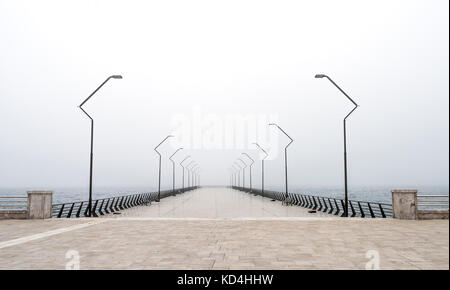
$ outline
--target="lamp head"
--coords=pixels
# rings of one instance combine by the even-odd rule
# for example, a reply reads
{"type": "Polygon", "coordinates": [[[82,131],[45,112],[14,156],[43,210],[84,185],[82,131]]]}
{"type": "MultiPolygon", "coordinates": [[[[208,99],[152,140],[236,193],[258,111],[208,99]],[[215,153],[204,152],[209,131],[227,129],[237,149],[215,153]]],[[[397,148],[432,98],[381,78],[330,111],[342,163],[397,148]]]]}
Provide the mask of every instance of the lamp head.
{"type": "Polygon", "coordinates": [[[121,79],[124,78],[120,75],[112,75],[111,78],[117,79],[121,79]]]}
{"type": "Polygon", "coordinates": [[[316,73],[315,78],[321,78],[328,77],[324,74],[317,74],[316,73]]]}

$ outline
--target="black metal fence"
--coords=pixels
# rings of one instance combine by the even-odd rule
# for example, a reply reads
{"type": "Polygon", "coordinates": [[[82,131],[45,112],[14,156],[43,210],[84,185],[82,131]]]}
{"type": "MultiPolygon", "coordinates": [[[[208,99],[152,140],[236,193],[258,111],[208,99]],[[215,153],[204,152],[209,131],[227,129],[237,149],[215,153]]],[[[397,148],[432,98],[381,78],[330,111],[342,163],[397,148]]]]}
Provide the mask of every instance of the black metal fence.
{"type": "MultiPolygon", "coordinates": [[[[157,200],[158,192],[153,192],[149,193],[143,193],[121,196],[92,200],[92,216],[97,217],[102,215],[109,214],[132,207],[142,205],[149,204],[153,201],[157,200]]],[[[69,218],[88,217],[88,201],[77,201],[79,202],[61,203],[52,205],[52,218],[69,218]]],[[[171,190],[161,191],[160,197],[163,198],[177,194],[183,193],[198,188],[196,187],[188,187],[190,188],[171,190]]]]}
{"type": "MultiPolygon", "coordinates": [[[[271,191],[265,190],[263,195],[261,189],[252,189],[251,192],[249,188],[235,187],[231,188],[249,193],[258,195],[280,201],[314,210],[336,215],[342,215],[344,212],[345,204],[344,199],[317,196],[294,193],[289,193],[286,199],[286,193],[284,192],[271,191]]],[[[392,218],[392,204],[373,202],[353,200],[349,200],[348,211],[350,217],[375,218],[392,218]]]]}

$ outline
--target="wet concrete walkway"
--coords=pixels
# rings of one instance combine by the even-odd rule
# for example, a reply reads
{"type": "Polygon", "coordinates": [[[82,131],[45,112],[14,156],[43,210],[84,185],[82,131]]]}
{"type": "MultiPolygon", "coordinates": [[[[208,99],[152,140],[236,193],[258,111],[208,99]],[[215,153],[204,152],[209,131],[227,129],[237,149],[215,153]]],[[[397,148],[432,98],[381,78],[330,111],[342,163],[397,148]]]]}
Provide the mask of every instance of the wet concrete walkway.
{"type": "Polygon", "coordinates": [[[172,218],[263,218],[286,217],[335,217],[335,216],[320,212],[314,213],[308,213],[309,210],[298,206],[285,206],[279,201],[271,201],[271,199],[266,198],[228,188],[222,188],[208,187],[202,188],[182,194],[162,199],[160,203],[154,202],[148,206],[135,207],[122,211],[120,215],[110,215],[104,217],[149,217],[172,218]]]}

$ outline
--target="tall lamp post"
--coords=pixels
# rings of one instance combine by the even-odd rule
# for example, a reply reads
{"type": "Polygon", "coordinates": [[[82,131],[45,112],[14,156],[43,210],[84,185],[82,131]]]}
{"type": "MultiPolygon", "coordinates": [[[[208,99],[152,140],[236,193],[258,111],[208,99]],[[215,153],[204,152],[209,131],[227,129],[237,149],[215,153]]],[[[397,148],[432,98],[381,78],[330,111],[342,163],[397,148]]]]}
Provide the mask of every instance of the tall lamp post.
{"type": "Polygon", "coordinates": [[[274,123],[270,123],[269,126],[275,126],[286,136],[290,139],[290,142],[286,145],[284,150],[285,156],[285,202],[287,202],[288,194],[288,165],[287,167],[288,162],[287,149],[291,144],[294,140],[278,125],[274,123]]]}
{"type": "Polygon", "coordinates": [[[191,186],[191,169],[188,167],[190,166],[196,161],[191,161],[187,166],[186,164],[186,168],[188,172],[188,188],[192,187],[191,186]]]}
{"type": "Polygon", "coordinates": [[[91,132],[90,153],[90,168],[89,187],[89,191],[88,212],[88,216],[91,217],[92,215],[92,189],[93,167],[93,141],[94,121],[93,119],[82,107],[102,86],[111,79],[122,79],[122,75],[113,75],[111,76],[110,76],[96,89],[79,105],[79,107],[87,116],[91,121],[91,132]]]}
{"type": "Polygon", "coordinates": [[[242,153],[242,155],[244,155],[251,160],[252,163],[250,164],[249,169],[250,179],[249,177],[250,185],[250,193],[252,193],[252,167],[254,163],[254,159],[253,159],[246,153],[242,153]]]}
{"type": "Polygon", "coordinates": [[[252,144],[256,145],[265,155],[264,159],[263,157],[262,160],[262,168],[261,166],[262,172],[262,196],[264,196],[264,162],[267,157],[268,157],[268,153],[256,142],[252,144]]]}
{"type": "Polygon", "coordinates": [[[236,187],[237,187],[237,178],[236,176],[238,172],[238,170],[235,165],[236,164],[232,164],[232,169],[234,170],[233,175],[233,186],[236,187]]]}
{"type": "Polygon", "coordinates": [[[230,174],[230,178],[229,183],[231,187],[235,186],[233,184],[233,171],[232,167],[229,168],[230,174]]]}
{"type": "Polygon", "coordinates": [[[194,163],[190,169],[191,173],[191,187],[192,187],[196,186],[194,185],[195,169],[198,165],[195,161],[194,163]]]}
{"type": "Polygon", "coordinates": [[[173,171],[173,193],[175,193],[175,162],[172,158],[176,153],[183,149],[182,147],[178,148],[169,158],[169,159],[172,163],[173,171]]]}
{"type": "Polygon", "coordinates": [[[191,158],[190,154],[189,156],[187,156],[180,162],[180,166],[181,166],[183,171],[182,176],[182,183],[183,193],[185,190],[185,167],[183,166],[183,162],[187,160],[189,158],[191,158]]]}
{"type": "Polygon", "coordinates": [[[238,175],[237,173],[238,177],[238,187],[240,187],[240,173],[242,169],[241,165],[236,161],[233,163],[239,168],[238,171],[238,175]]]}
{"type": "Polygon", "coordinates": [[[196,179],[196,170],[198,169],[199,165],[196,163],[192,166],[191,171],[191,176],[192,180],[191,183],[193,187],[197,186],[195,185],[196,179]]]}
{"type": "Polygon", "coordinates": [[[192,176],[193,181],[192,183],[194,187],[196,186],[197,178],[197,170],[200,168],[197,166],[198,165],[194,166],[192,170],[193,174],[193,178],[192,176]]]}
{"type": "Polygon", "coordinates": [[[199,185],[199,172],[200,168],[198,165],[194,170],[194,183],[196,187],[199,185]]]}
{"type": "Polygon", "coordinates": [[[191,183],[192,187],[195,187],[195,173],[196,175],[195,171],[196,171],[198,165],[196,164],[194,164],[191,169],[191,183]]]}
{"type": "Polygon", "coordinates": [[[247,168],[247,164],[240,158],[237,159],[242,162],[243,165],[244,163],[243,172],[243,187],[245,190],[245,169],[247,168]]]}
{"type": "Polygon", "coordinates": [[[173,135],[169,135],[163,139],[154,149],[155,151],[159,156],[159,171],[158,188],[158,197],[156,201],[156,202],[160,202],[160,196],[161,178],[161,155],[159,151],[157,150],[159,146],[163,144],[166,140],[172,137],[174,137],[173,135]]]}
{"type": "Polygon", "coordinates": [[[344,212],[342,216],[344,217],[348,217],[348,194],[347,173],[347,158],[346,137],[346,119],[355,111],[358,106],[358,104],[339,87],[330,77],[324,74],[318,74],[314,76],[316,77],[314,78],[326,78],[347,97],[347,99],[351,101],[352,102],[354,106],[352,110],[347,114],[343,120],[344,145],[344,172],[345,194],[345,205],[344,212]]]}

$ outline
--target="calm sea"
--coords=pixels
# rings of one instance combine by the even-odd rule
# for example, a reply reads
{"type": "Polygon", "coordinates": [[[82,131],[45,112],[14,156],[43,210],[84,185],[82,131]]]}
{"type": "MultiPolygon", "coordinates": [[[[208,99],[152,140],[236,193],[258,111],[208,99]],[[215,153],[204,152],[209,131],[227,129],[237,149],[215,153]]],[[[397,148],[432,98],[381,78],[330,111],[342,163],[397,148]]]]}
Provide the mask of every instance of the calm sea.
{"type": "MultiPolygon", "coordinates": [[[[355,186],[349,187],[348,191],[349,199],[354,200],[387,203],[392,204],[392,199],[391,190],[396,189],[417,189],[419,194],[449,194],[449,186],[355,186]]],[[[299,192],[317,196],[343,198],[344,196],[344,187],[330,187],[325,186],[321,187],[315,187],[293,188],[289,192],[299,192]]],[[[283,191],[285,188],[277,188],[277,190],[283,191]]]]}
{"type": "MultiPolygon", "coordinates": [[[[369,201],[387,203],[391,203],[391,189],[418,189],[421,194],[449,194],[449,186],[418,186],[414,187],[408,186],[354,186],[349,188],[349,198],[353,200],[369,201]]],[[[49,188],[55,192],[53,197],[54,203],[61,203],[88,200],[88,189],[85,187],[68,187],[66,188],[49,188]]],[[[135,187],[96,187],[93,191],[93,198],[96,199],[107,197],[119,196],[136,193],[151,192],[155,192],[157,188],[135,187]]],[[[344,191],[343,187],[332,187],[323,186],[319,187],[314,187],[290,188],[290,192],[307,194],[319,196],[343,198],[344,191]]],[[[0,188],[0,196],[26,196],[26,190],[34,190],[37,188],[0,188]]],[[[277,187],[266,187],[267,190],[285,191],[283,186],[277,187]]],[[[162,190],[167,189],[162,187],[162,190]]]]}

